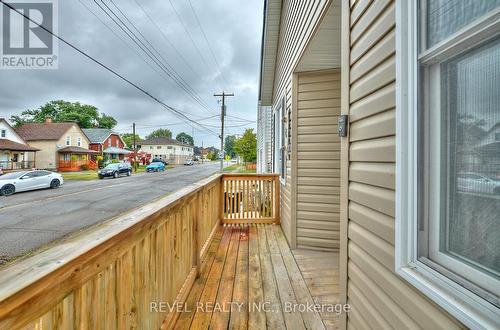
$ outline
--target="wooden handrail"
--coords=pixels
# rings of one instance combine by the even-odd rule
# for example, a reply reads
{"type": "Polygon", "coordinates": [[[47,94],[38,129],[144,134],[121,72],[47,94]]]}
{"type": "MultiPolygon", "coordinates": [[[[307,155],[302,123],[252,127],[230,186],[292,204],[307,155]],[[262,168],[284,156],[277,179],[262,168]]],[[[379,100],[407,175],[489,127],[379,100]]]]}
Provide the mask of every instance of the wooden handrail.
{"type": "Polygon", "coordinates": [[[220,221],[218,207],[213,207],[213,203],[219,204],[219,195],[222,175],[215,175],[105,223],[87,233],[81,234],[41,253],[17,263],[0,271],[0,329],[16,329],[31,326],[41,329],[61,327],[66,328],[96,328],[106,323],[106,328],[129,328],[131,324],[139,328],[158,328],[165,322],[175,322],[175,313],[149,312],[150,302],[172,302],[181,300],[185,297],[195,279],[199,260],[203,257],[204,249],[220,221]]]}

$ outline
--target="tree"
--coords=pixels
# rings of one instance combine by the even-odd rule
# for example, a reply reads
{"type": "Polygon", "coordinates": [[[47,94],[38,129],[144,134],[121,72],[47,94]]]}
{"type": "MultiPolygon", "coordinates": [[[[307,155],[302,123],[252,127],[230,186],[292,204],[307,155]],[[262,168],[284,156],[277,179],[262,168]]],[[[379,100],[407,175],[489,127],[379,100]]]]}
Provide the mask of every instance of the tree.
{"type": "Polygon", "coordinates": [[[257,142],[256,135],[253,131],[253,129],[246,129],[246,130],[242,137],[236,140],[234,149],[236,153],[242,157],[245,163],[250,162],[255,162],[257,158],[257,142]]]}
{"type": "Polygon", "coordinates": [[[214,161],[218,159],[218,152],[217,152],[212,151],[207,154],[207,158],[212,161],[214,161]]]}
{"type": "Polygon", "coordinates": [[[192,136],[184,132],[180,132],[182,133],[177,134],[176,139],[178,141],[186,144],[193,145],[194,145],[194,140],[192,136]]]}
{"type": "Polygon", "coordinates": [[[61,122],[74,121],[82,128],[108,128],[110,129],[117,125],[117,121],[111,116],[109,116],[104,113],[99,113],[98,109],[92,105],[82,104],[78,102],[70,102],[62,100],[55,100],[47,103],[37,109],[29,109],[22,112],[20,116],[14,115],[10,119],[16,127],[26,123],[43,123],[47,118],[51,118],[53,122],[61,122]]]}
{"type": "Polygon", "coordinates": [[[225,139],[225,147],[224,145],[225,154],[231,158],[234,158],[236,155],[235,146],[236,136],[232,135],[228,135],[225,139]]]}
{"type": "MultiPolygon", "coordinates": [[[[133,134],[131,133],[126,133],[121,136],[126,145],[126,147],[131,148],[133,148],[133,134]]],[[[137,143],[140,139],[140,136],[136,134],[135,136],[136,142],[136,144],[139,144],[137,143]]]]}
{"type": "Polygon", "coordinates": [[[156,130],[155,130],[148,135],[147,134],[146,139],[149,139],[159,137],[172,138],[172,133],[169,129],[165,129],[161,128],[156,130]]]}

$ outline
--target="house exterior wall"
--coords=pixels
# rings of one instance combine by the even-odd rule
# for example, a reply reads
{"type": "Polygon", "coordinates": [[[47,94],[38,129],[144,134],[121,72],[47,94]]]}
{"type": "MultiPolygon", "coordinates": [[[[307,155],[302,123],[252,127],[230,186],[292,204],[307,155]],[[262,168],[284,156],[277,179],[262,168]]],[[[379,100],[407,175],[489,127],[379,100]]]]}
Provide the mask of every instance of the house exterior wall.
{"type": "Polygon", "coordinates": [[[111,134],[104,142],[102,146],[103,149],[106,149],[110,147],[117,147],[123,149],[124,147],[124,145],[120,137],[116,134],[111,134]]]}
{"type": "Polygon", "coordinates": [[[1,133],[4,129],[6,136],[4,137],[0,136],[0,138],[4,138],[18,143],[26,144],[26,142],[21,138],[19,136],[12,128],[12,127],[2,120],[0,118],[0,131],[1,133]]]}
{"type": "Polygon", "coordinates": [[[396,86],[395,55],[395,1],[383,0],[372,1],[362,0],[352,1],[343,3],[343,54],[345,58],[342,74],[347,76],[342,85],[347,99],[345,113],[349,113],[350,123],[348,158],[344,163],[348,167],[347,190],[348,206],[345,233],[345,259],[341,259],[345,272],[341,269],[340,276],[347,275],[341,282],[341,286],[346,286],[347,301],[351,306],[346,325],[348,329],[397,328],[452,329],[462,327],[453,318],[395,273],[395,92],[396,86]]]}
{"type": "Polygon", "coordinates": [[[340,192],[339,184],[340,178],[340,139],[336,133],[337,129],[338,117],[340,113],[340,70],[328,70],[299,73],[297,77],[297,130],[296,147],[297,151],[296,170],[296,239],[298,248],[302,247],[329,250],[339,250],[339,234],[340,220],[339,216],[340,192]]]}
{"type": "Polygon", "coordinates": [[[27,160],[32,161],[34,160],[37,168],[42,169],[56,169],[57,165],[56,156],[56,145],[55,141],[51,140],[39,140],[37,141],[29,141],[28,144],[33,147],[34,147],[40,150],[36,152],[36,155],[32,155],[31,153],[27,153],[27,160]]]}
{"type": "Polygon", "coordinates": [[[268,173],[272,172],[271,163],[272,159],[271,140],[271,107],[265,106],[259,106],[258,112],[257,137],[257,173],[268,173]]]}
{"type": "Polygon", "coordinates": [[[171,163],[175,164],[179,164],[183,163],[187,159],[193,158],[193,146],[169,145],[156,145],[142,144],[141,146],[144,151],[152,154],[152,158],[159,158],[171,163]]]}
{"type": "Polygon", "coordinates": [[[286,150],[286,177],[283,183],[281,191],[281,225],[284,233],[288,241],[292,247],[296,247],[296,238],[295,211],[296,213],[294,190],[291,188],[295,186],[295,179],[292,175],[292,163],[291,159],[293,142],[292,137],[294,133],[291,128],[295,126],[291,119],[293,110],[292,107],[292,84],[294,68],[297,66],[301,55],[305,50],[308,41],[319,23],[319,19],[329,7],[331,1],[327,0],[295,1],[287,0],[282,2],[279,41],[280,39],[276,57],[275,76],[274,81],[272,103],[274,112],[284,97],[286,106],[285,110],[287,122],[287,137],[285,142],[286,150]]]}
{"type": "Polygon", "coordinates": [[[80,147],[86,149],[90,148],[89,147],[89,141],[88,139],[82,131],[77,125],[74,125],[56,142],[56,148],[59,149],[69,146],[67,145],[66,144],[66,140],[67,136],[71,136],[71,142],[70,146],[78,146],[77,142],[79,137],[81,139],[81,143],[80,147]]]}

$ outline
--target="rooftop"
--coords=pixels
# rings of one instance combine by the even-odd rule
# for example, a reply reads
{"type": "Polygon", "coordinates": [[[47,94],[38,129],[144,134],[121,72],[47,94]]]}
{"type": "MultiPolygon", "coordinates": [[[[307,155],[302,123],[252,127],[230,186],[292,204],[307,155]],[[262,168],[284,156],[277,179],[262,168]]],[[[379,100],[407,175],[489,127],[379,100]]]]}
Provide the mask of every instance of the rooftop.
{"type": "Polygon", "coordinates": [[[25,141],[44,140],[59,140],[70,128],[74,126],[78,126],[76,123],[72,122],[52,123],[54,122],[46,122],[44,123],[27,123],[15,128],[16,133],[20,135],[25,141]]]}

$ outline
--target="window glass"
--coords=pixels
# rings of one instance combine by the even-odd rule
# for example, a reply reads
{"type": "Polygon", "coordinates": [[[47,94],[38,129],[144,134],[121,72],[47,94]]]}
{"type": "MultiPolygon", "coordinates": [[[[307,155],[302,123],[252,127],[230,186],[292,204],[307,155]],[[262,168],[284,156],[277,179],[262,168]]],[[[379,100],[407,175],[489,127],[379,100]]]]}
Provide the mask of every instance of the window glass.
{"type": "Polygon", "coordinates": [[[6,130],[1,130],[1,137],[4,138],[6,137],[6,130]]]}
{"type": "MultiPolygon", "coordinates": [[[[418,116],[419,136],[417,141],[419,148],[419,184],[417,188],[419,196],[419,232],[418,249],[419,259],[453,280],[496,305],[500,293],[500,142],[497,138],[500,128],[500,37],[498,33],[471,40],[468,49],[448,37],[473,22],[477,23],[487,14],[500,5],[500,0],[483,1],[461,0],[421,1],[421,8],[420,35],[424,36],[429,47],[439,42],[447,47],[446,58],[430,55],[419,63],[419,93],[418,116]]],[[[466,38],[474,38],[472,33],[466,38]]]]}
{"type": "Polygon", "coordinates": [[[500,143],[495,140],[494,134],[500,123],[500,38],[475,50],[457,57],[441,65],[442,79],[441,83],[443,126],[442,139],[443,161],[441,167],[443,172],[441,190],[441,198],[449,203],[442,221],[440,249],[444,252],[482,269],[500,274],[500,143]],[[468,171],[469,177],[461,178],[459,174],[468,171]]]}
{"type": "Polygon", "coordinates": [[[477,0],[473,1],[457,0],[426,0],[427,26],[427,33],[426,37],[427,41],[427,48],[429,48],[445,39],[475,20],[491,11],[500,5],[500,0],[477,0]]]}

